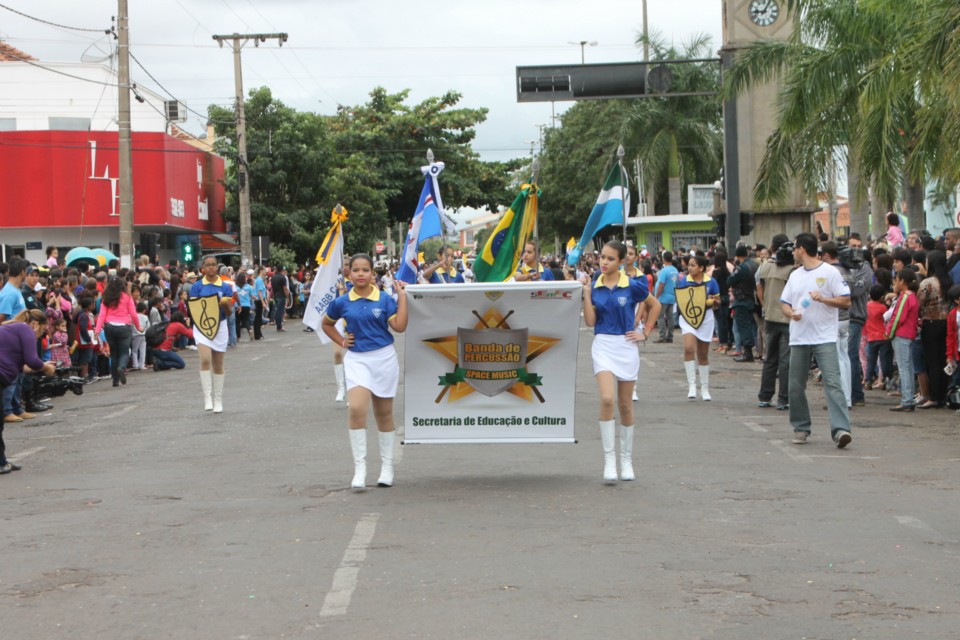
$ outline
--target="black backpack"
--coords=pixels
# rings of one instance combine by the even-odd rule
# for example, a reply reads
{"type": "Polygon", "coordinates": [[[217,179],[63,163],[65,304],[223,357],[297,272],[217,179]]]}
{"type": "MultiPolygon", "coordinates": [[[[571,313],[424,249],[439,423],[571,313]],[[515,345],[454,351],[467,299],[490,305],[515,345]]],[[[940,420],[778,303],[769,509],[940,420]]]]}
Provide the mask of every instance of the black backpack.
{"type": "Polygon", "coordinates": [[[145,337],[146,343],[149,348],[157,348],[167,339],[166,330],[169,324],[169,321],[163,321],[150,326],[145,333],[145,337]]]}

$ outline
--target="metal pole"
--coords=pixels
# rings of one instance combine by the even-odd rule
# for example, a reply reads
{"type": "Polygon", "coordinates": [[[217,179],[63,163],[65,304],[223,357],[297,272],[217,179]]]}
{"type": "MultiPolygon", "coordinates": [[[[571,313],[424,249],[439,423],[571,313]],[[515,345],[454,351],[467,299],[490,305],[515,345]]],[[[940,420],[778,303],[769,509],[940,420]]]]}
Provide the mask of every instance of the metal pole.
{"type": "MultiPolygon", "coordinates": [[[[724,173],[726,209],[726,240],[728,252],[732,252],[740,238],[740,187],[738,141],[737,112],[736,97],[732,97],[724,102],[723,108],[724,130],[724,173]]],[[[734,65],[735,51],[731,49],[721,50],[722,70],[734,65]]]]}
{"type": "Polygon", "coordinates": [[[626,177],[623,161],[625,151],[622,145],[619,145],[617,151],[618,164],[620,172],[622,193],[621,194],[621,203],[623,222],[623,240],[625,244],[627,240],[627,212],[626,203],[628,191],[628,181],[626,177]]]}
{"type": "Polygon", "coordinates": [[[134,252],[133,233],[133,203],[131,125],[129,47],[128,7],[126,0],[118,0],[118,98],[119,196],[119,220],[120,268],[132,268],[134,252]]]}
{"type": "Polygon", "coordinates": [[[643,0],[642,4],[643,24],[643,33],[644,43],[643,47],[644,53],[643,61],[649,61],[648,26],[647,0],[643,0]]]}

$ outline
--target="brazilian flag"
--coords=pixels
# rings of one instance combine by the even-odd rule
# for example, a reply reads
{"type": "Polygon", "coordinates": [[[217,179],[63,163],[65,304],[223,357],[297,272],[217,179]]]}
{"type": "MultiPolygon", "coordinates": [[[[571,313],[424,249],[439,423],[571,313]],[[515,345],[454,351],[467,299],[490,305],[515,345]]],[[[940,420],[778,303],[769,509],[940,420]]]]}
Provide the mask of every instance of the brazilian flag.
{"type": "Polygon", "coordinates": [[[533,230],[536,219],[540,190],[536,185],[524,184],[512,205],[505,213],[487,240],[485,246],[474,262],[473,269],[477,282],[502,282],[510,279],[517,269],[523,249],[533,230]]]}

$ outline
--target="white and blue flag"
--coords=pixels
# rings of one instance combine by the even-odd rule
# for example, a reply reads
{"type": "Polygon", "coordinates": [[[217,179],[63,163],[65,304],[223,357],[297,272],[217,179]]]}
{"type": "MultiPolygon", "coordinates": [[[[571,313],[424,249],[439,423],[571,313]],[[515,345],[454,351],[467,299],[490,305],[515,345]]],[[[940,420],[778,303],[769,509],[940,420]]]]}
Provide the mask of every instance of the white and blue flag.
{"type": "Polygon", "coordinates": [[[430,238],[442,236],[447,225],[444,223],[445,215],[439,193],[437,177],[444,168],[444,163],[438,162],[420,168],[425,176],[423,189],[405,241],[403,255],[396,278],[410,284],[417,283],[419,266],[418,261],[418,248],[422,242],[430,238]]]}

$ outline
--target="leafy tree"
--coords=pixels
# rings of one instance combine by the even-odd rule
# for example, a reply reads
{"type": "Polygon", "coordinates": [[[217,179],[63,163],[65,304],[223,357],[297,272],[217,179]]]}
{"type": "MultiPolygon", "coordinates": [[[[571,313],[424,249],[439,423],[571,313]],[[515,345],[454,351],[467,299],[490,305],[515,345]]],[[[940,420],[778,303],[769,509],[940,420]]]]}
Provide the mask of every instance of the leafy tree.
{"type": "MultiPolygon", "coordinates": [[[[730,96],[752,85],[780,78],[776,127],[769,137],[755,190],[759,200],[772,201],[783,196],[792,177],[796,176],[810,193],[826,189],[837,154],[847,163],[859,190],[853,197],[860,200],[868,185],[889,209],[904,195],[908,216],[916,222],[923,213],[923,186],[928,174],[948,180],[957,180],[960,155],[948,132],[960,133],[960,101],[956,98],[960,71],[956,46],[960,37],[960,15],[955,0],[904,0],[895,3],[872,0],[787,0],[788,9],[798,19],[791,40],[758,42],[742,50],[725,81],[725,92],[730,96]]],[[[850,221],[854,231],[867,231],[863,212],[850,221]]]]}
{"type": "MultiPolygon", "coordinates": [[[[334,117],[296,111],[273,97],[268,87],[251,90],[245,106],[252,225],[254,234],[265,235],[293,250],[300,261],[313,257],[330,225],[330,211],[338,201],[347,208],[350,216],[344,227],[345,251],[369,251],[389,222],[408,221],[413,214],[422,186],[420,166],[429,147],[447,166],[440,180],[442,198],[451,205],[495,206],[511,197],[507,188],[511,163],[484,163],[469,146],[475,135],[474,127],[485,120],[487,110],[454,108],[461,95],[451,92],[410,107],[404,103],[409,92],[390,94],[380,87],[372,91],[369,103],[355,107],[342,107],[334,117]]],[[[233,127],[226,123],[234,119],[234,110],[213,105],[207,109],[212,121],[217,122],[218,152],[234,159],[238,158],[233,127]]],[[[229,168],[226,180],[229,195],[225,219],[238,222],[236,163],[229,168]]]]}
{"type": "MultiPolygon", "coordinates": [[[[637,150],[645,169],[645,178],[653,188],[648,190],[648,204],[651,199],[656,203],[665,183],[668,199],[668,214],[683,213],[683,185],[702,180],[712,182],[718,177],[721,164],[723,141],[720,99],[712,96],[680,96],[675,97],[651,97],[632,101],[628,118],[628,144],[637,150]]],[[[720,69],[716,62],[665,65],[673,76],[670,93],[690,93],[716,90],[720,85],[720,69]]],[[[655,32],[647,38],[641,35],[637,40],[637,46],[650,45],[651,61],[692,59],[703,59],[711,56],[713,49],[710,36],[703,34],[694,36],[679,48],[669,44],[663,36],[655,32]]]]}
{"type": "Polygon", "coordinates": [[[544,191],[539,201],[538,228],[541,237],[559,236],[565,238],[571,235],[579,236],[612,164],[616,159],[616,149],[622,140],[629,111],[629,101],[621,100],[577,102],[561,116],[561,126],[545,130],[544,149],[540,157],[541,169],[539,184],[544,191]]]}

